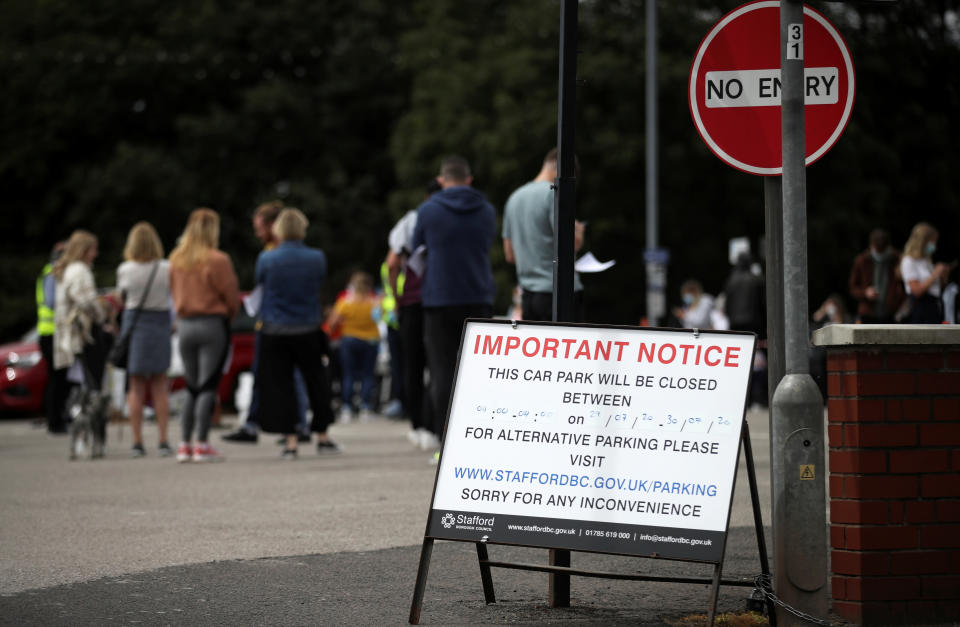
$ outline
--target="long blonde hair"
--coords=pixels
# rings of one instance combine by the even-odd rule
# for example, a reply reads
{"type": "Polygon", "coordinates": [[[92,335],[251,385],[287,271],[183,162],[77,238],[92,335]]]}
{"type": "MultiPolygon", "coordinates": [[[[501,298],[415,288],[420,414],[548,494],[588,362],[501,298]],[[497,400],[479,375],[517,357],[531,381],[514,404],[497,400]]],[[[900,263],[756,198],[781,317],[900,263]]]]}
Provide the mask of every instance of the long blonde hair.
{"type": "Polygon", "coordinates": [[[161,259],[164,255],[163,246],[155,229],[149,222],[141,221],[134,225],[129,233],[123,252],[124,260],[131,261],[146,262],[161,259]]]}
{"type": "Polygon", "coordinates": [[[191,212],[185,229],[179,239],[176,247],[171,253],[169,258],[172,266],[183,269],[190,269],[199,263],[205,261],[210,251],[218,248],[219,234],[219,216],[214,210],[207,208],[199,208],[191,212]]]}
{"type": "Polygon", "coordinates": [[[937,230],[928,223],[924,222],[920,222],[914,226],[904,248],[904,254],[912,258],[920,259],[926,257],[925,244],[938,235],[937,230]]]}
{"type": "Polygon", "coordinates": [[[82,261],[86,256],[90,249],[98,245],[98,241],[96,236],[85,230],[77,230],[72,233],[65,246],[62,254],[54,265],[53,272],[54,277],[58,280],[62,279],[65,270],[68,265],[76,261],[82,261]]]}

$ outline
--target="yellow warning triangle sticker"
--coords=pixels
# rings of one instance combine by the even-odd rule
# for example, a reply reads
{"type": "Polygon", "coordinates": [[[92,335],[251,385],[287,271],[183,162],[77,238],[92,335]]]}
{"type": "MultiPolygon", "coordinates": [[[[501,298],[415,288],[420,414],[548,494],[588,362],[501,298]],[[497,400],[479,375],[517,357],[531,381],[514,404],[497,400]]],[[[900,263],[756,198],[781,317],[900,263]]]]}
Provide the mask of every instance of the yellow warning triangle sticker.
{"type": "Polygon", "coordinates": [[[815,465],[800,465],[800,480],[815,480],[815,465]]]}

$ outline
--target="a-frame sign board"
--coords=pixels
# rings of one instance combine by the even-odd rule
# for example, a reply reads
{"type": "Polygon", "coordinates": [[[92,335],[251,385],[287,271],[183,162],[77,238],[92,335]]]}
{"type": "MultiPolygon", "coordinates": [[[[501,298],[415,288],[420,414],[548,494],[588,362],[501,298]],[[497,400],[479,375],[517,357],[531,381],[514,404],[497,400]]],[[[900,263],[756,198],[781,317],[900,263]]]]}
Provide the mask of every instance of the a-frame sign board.
{"type": "Polygon", "coordinates": [[[433,543],[437,539],[476,542],[485,601],[495,602],[491,566],[596,577],[712,584],[709,614],[712,623],[719,585],[754,585],[741,580],[720,580],[741,441],[745,445],[762,571],[767,575],[767,560],[745,413],[756,335],[746,333],[484,320],[466,321],[409,620],[418,624],[433,543]],[[488,543],[647,557],[714,564],[714,577],[666,577],[586,571],[560,566],[495,562],[488,559],[488,543]]]}

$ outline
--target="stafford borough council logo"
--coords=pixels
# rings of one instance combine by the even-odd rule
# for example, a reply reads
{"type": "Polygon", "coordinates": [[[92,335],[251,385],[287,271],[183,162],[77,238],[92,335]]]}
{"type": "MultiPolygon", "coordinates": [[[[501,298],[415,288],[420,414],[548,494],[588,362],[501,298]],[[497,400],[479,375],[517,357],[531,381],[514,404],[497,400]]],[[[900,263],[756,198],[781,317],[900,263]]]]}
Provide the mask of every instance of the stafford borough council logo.
{"type": "Polygon", "coordinates": [[[452,527],[455,522],[455,518],[453,514],[448,512],[442,517],[441,522],[444,528],[448,529],[452,527]]]}

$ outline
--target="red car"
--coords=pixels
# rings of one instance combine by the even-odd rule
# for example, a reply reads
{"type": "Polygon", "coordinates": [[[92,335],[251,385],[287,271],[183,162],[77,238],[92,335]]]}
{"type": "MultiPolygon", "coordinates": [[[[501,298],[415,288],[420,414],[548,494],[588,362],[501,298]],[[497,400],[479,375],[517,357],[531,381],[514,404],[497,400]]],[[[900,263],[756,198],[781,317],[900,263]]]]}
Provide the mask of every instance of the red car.
{"type": "Polygon", "coordinates": [[[46,364],[38,345],[36,331],[32,330],[18,341],[0,346],[0,362],[3,366],[3,371],[0,377],[0,413],[12,412],[37,414],[42,412],[44,401],[43,397],[47,379],[46,364]]]}
{"type": "MultiPolygon", "coordinates": [[[[0,377],[0,413],[19,413],[38,414],[43,412],[44,392],[47,380],[46,363],[38,347],[36,330],[32,330],[18,341],[0,346],[0,361],[3,365],[3,371],[0,377]]],[[[253,358],[254,334],[254,322],[242,308],[233,323],[231,339],[232,355],[228,369],[220,383],[218,393],[222,405],[233,407],[237,380],[240,373],[251,370],[253,358]]],[[[184,387],[183,377],[174,377],[170,386],[175,390],[184,387]]]]}

